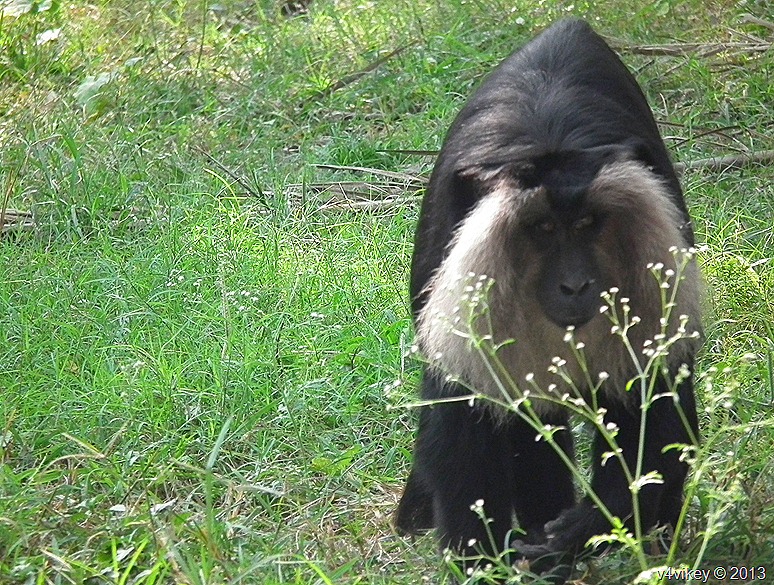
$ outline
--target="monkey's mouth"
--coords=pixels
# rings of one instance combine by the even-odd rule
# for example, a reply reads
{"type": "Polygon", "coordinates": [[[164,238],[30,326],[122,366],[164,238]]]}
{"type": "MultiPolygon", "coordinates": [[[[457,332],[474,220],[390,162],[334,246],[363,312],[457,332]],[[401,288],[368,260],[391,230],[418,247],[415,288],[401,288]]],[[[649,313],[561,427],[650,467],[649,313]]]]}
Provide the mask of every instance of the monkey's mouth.
{"type": "Polygon", "coordinates": [[[571,326],[579,328],[590,322],[595,316],[599,315],[600,299],[597,285],[592,288],[590,286],[582,295],[548,294],[538,297],[538,301],[543,312],[549,320],[564,329],[571,326]]]}
{"type": "Polygon", "coordinates": [[[549,319],[554,323],[563,329],[570,327],[580,328],[587,324],[596,315],[597,311],[583,311],[585,312],[574,313],[552,314],[548,315],[549,319]]]}

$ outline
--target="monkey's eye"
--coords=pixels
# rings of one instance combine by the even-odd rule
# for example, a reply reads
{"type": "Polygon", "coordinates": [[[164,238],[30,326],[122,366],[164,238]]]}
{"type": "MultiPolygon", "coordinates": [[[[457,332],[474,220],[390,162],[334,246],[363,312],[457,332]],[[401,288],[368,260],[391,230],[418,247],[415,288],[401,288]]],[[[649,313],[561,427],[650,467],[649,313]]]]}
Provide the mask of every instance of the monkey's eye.
{"type": "Polygon", "coordinates": [[[583,216],[572,224],[572,229],[575,231],[581,231],[594,225],[595,221],[595,216],[588,214],[583,216]]]}

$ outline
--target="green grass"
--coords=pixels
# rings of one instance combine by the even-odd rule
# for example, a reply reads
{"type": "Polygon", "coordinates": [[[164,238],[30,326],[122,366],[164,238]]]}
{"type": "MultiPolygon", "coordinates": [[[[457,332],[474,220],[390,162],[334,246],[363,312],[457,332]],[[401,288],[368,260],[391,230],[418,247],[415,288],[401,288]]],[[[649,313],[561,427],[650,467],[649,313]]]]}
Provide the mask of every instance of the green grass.
{"type": "MultiPolygon", "coordinates": [[[[583,15],[622,44],[747,41],[743,33],[773,41],[771,30],[739,22],[743,12],[771,19],[771,3],[633,2],[574,3],[419,1],[361,3],[315,0],[308,16],[284,19],[273,1],[179,2],[174,1],[70,3],[0,19],[0,207],[32,211],[37,227],[0,238],[0,583],[258,583],[411,583],[446,580],[431,537],[411,543],[392,534],[388,520],[409,464],[415,415],[410,409],[419,365],[405,357],[412,338],[405,286],[417,207],[412,201],[375,211],[319,210],[330,196],[321,184],[346,180],[384,182],[382,177],[316,168],[314,164],[352,165],[426,175],[433,158],[399,151],[437,149],[449,123],[481,75],[540,28],[565,13],[583,15]],[[402,46],[404,50],[372,71],[332,92],[325,89],[402,46]]],[[[696,228],[707,286],[707,339],[701,359],[699,391],[709,466],[696,480],[682,550],[686,564],[700,558],[702,567],[767,564],[774,576],[774,419],[774,167],[770,164],[720,172],[688,171],[683,181],[696,228]]],[[[772,147],[774,57],[737,49],[711,56],[650,56],[623,52],[646,89],[677,161],[772,147]]],[[[636,563],[622,552],[591,563],[585,583],[623,581],[636,572],[636,563]]]]}

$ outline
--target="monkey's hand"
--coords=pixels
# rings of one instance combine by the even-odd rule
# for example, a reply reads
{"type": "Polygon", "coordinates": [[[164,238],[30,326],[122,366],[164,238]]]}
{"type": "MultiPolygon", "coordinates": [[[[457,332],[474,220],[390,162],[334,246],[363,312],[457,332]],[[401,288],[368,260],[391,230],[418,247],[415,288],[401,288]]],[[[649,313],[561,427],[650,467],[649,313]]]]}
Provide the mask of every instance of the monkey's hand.
{"type": "Polygon", "coordinates": [[[545,556],[555,554],[555,551],[552,550],[547,543],[535,544],[530,544],[518,539],[514,539],[511,543],[512,548],[516,551],[516,556],[525,558],[528,560],[535,560],[545,556]]]}
{"type": "Polygon", "coordinates": [[[573,565],[573,555],[553,550],[549,542],[538,544],[530,544],[517,539],[511,541],[511,546],[516,551],[514,557],[529,560],[529,571],[539,575],[548,582],[557,585],[565,583],[572,571],[573,565]]]}

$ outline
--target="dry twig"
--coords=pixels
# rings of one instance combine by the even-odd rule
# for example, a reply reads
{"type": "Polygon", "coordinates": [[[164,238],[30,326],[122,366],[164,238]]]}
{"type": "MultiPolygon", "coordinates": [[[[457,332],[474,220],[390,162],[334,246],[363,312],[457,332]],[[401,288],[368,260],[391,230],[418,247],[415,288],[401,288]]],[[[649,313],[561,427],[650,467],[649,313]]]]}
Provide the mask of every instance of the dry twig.
{"type": "Polygon", "coordinates": [[[5,236],[14,232],[20,231],[31,230],[35,228],[35,223],[34,218],[31,212],[8,208],[0,209],[0,236],[5,236]]]}
{"type": "Polygon", "coordinates": [[[194,149],[203,155],[206,159],[225,173],[234,181],[238,184],[249,194],[257,199],[264,207],[268,208],[269,206],[264,193],[258,188],[254,188],[247,183],[244,179],[226,167],[220,162],[200,147],[194,145],[194,149]]]}
{"type": "Polygon", "coordinates": [[[316,164],[315,167],[324,169],[348,171],[369,173],[378,176],[383,176],[394,180],[403,181],[406,183],[418,183],[423,184],[427,181],[425,178],[410,174],[373,168],[355,166],[322,164],[316,164]]]}
{"type": "Polygon", "coordinates": [[[772,43],[758,42],[699,43],[676,43],[657,45],[628,45],[620,42],[613,45],[618,52],[655,56],[693,56],[704,58],[723,53],[740,53],[744,52],[755,53],[764,53],[772,48],[772,43]]]}
{"type": "Polygon", "coordinates": [[[740,24],[751,24],[767,28],[774,31],[774,22],[760,18],[750,14],[743,14],[740,20],[740,24]]]}
{"type": "Polygon", "coordinates": [[[34,229],[35,225],[34,218],[31,212],[24,211],[13,209],[7,207],[16,184],[18,176],[18,172],[13,169],[8,177],[3,192],[2,200],[0,200],[0,237],[10,234],[11,232],[34,229]]]}
{"type": "Polygon", "coordinates": [[[674,164],[675,170],[680,174],[689,169],[707,169],[713,172],[721,172],[730,169],[740,168],[755,164],[766,164],[774,161],[774,150],[767,150],[747,154],[713,157],[691,161],[684,163],[679,162],[674,164]]]}
{"type": "Polygon", "coordinates": [[[419,41],[413,41],[380,57],[368,64],[362,69],[347,75],[329,85],[323,89],[313,94],[312,99],[319,99],[329,95],[335,91],[344,87],[356,81],[394,57],[398,55],[408,48],[416,44],[419,41]]]}

